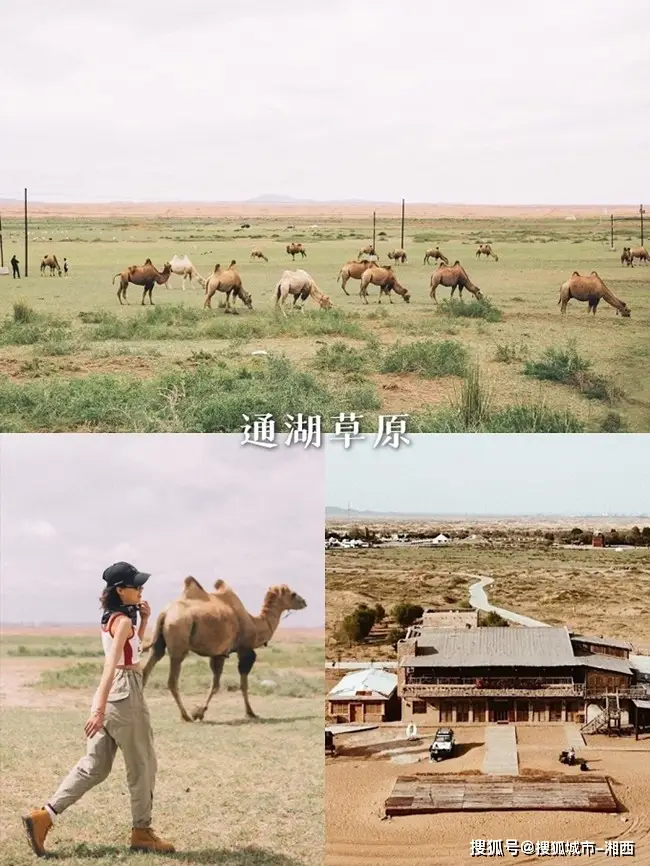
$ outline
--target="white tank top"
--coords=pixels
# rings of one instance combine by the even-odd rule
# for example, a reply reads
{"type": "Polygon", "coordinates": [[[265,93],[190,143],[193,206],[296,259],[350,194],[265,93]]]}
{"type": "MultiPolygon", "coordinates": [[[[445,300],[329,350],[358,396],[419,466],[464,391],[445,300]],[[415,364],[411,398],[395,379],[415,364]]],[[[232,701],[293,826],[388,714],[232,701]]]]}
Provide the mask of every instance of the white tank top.
{"type": "MultiPolygon", "coordinates": [[[[138,611],[135,628],[132,626],[131,634],[124,646],[122,654],[118,660],[117,664],[121,666],[128,666],[137,664],[140,660],[141,646],[141,641],[138,635],[138,630],[142,621],[138,611]]],[[[103,648],[107,657],[113,645],[114,639],[109,630],[116,621],[116,617],[124,615],[117,613],[110,617],[106,624],[101,626],[101,633],[103,648]]]]}

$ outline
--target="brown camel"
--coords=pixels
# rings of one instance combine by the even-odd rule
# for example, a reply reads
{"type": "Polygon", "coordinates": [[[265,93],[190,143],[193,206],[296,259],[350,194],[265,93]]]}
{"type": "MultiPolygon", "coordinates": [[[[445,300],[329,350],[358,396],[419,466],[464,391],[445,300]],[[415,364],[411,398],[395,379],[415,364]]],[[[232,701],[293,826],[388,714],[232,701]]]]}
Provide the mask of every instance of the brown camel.
{"type": "Polygon", "coordinates": [[[633,266],[633,259],[631,253],[631,247],[624,247],[621,256],[621,265],[627,264],[627,266],[633,266]]]}
{"type": "Polygon", "coordinates": [[[484,254],[488,259],[491,255],[497,262],[499,260],[497,255],[492,251],[490,244],[481,244],[477,249],[476,254],[476,258],[480,258],[481,254],[484,254]]]}
{"type": "Polygon", "coordinates": [[[647,263],[650,263],[650,255],[646,249],[642,245],[642,247],[629,250],[632,260],[632,261],[636,258],[647,263]]]}
{"type": "Polygon", "coordinates": [[[342,288],[346,295],[350,296],[345,287],[349,279],[360,280],[363,273],[368,267],[376,267],[376,263],[368,261],[366,258],[360,261],[352,260],[345,263],[341,268],[337,277],[337,282],[341,281],[342,288]]]}
{"type": "Polygon", "coordinates": [[[372,255],[372,256],[376,255],[375,248],[371,245],[367,245],[359,251],[358,255],[358,259],[362,259],[365,255],[372,255]]]}
{"type": "Polygon", "coordinates": [[[604,283],[596,272],[592,271],[589,276],[582,276],[575,270],[571,277],[561,286],[558,304],[561,305],[561,313],[565,315],[567,304],[571,298],[588,303],[588,312],[596,313],[596,309],[601,299],[605,301],[616,309],[617,316],[619,312],[624,317],[630,317],[631,313],[630,308],[623,301],[616,297],[604,283]]]}
{"type": "Polygon", "coordinates": [[[424,259],[423,264],[429,264],[429,259],[440,260],[446,265],[450,264],[449,263],[448,258],[439,250],[439,246],[434,249],[430,248],[425,251],[424,259]]]}
{"type": "Polygon", "coordinates": [[[113,276],[113,285],[116,278],[120,276],[120,284],[117,295],[121,305],[123,303],[122,298],[128,305],[127,294],[128,283],[143,286],[142,305],[144,305],[147,293],[149,294],[150,304],[153,305],[152,292],[155,284],[163,284],[167,282],[172,271],[170,262],[165,262],[161,272],[152,264],[151,259],[147,259],[143,266],[133,265],[113,276]]]}
{"type": "Polygon", "coordinates": [[[262,259],[266,262],[268,262],[268,258],[266,256],[263,251],[258,248],[254,248],[251,253],[250,260],[257,259],[262,259]]]}
{"type": "Polygon", "coordinates": [[[182,597],[171,603],[159,614],[152,639],[143,649],[152,651],[143,670],[143,686],[147,681],[153,668],[168,649],[170,658],[168,686],[179,708],[183,720],[190,722],[194,719],[202,720],[212,697],[218,692],[225,659],[233,652],[237,654],[241,688],[247,717],[256,718],[248,700],[248,676],[256,659],[255,649],[267,645],[277,628],[283,612],[305,609],[306,601],[286,585],[274,586],[267,590],[260,614],[256,616],[249,614],[236,594],[220,579],[214,584],[215,592],[207,593],[193,577],[186,577],[182,597]],[[213,681],[203,705],[197,706],[190,717],[183,705],[178,688],[181,665],[190,651],[210,659],[213,681]]]}
{"type": "Polygon", "coordinates": [[[382,294],[388,295],[390,304],[392,304],[391,290],[397,294],[401,295],[406,303],[410,303],[410,294],[407,289],[400,284],[394,271],[391,266],[367,268],[362,274],[360,284],[360,296],[368,305],[367,293],[367,289],[370,284],[378,285],[380,289],[378,303],[381,303],[381,298],[382,294]]]}
{"type": "Polygon", "coordinates": [[[62,272],[61,268],[55,255],[48,254],[43,258],[41,263],[40,268],[41,275],[44,275],[45,269],[48,268],[50,269],[50,276],[53,276],[56,269],[58,271],[58,275],[61,276],[62,272]]]}
{"type": "Polygon", "coordinates": [[[276,296],[275,307],[280,309],[285,316],[287,315],[284,306],[286,299],[292,294],[294,298],[293,303],[294,308],[299,299],[303,302],[300,308],[304,313],[304,303],[310,297],[316,301],[322,309],[331,309],[333,305],[329,296],[323,293],[309,273],[304,270],[300,269],[295,271],[285,270],[275,289],[276,296]]]}
{"type": "Polygon", "coordinates": [[[220,264],[216,265],[213,273],[206,282],[204,308],[212,309],[211,300],[217,290],[226,294],[225,313],[239,314],[235,309],[235,301],[239,297],[247,308],[252,310],[252,299],[250,295],[243,287],[240,275],[235,268],[236,260],[231,260],[230,266],[226,270],[221,269],[220,264]],[[232,308],[230,304],[231,293],[233,297],[232,308]]]}
{"type": "Polygon", "coordinates": [[[295,261],[295,254],[301,254],[302,258],[306,258],[306,251],[304,245],[301,243],[294,243],[292,242],[286,246],[286,250],[287,254],[291,255],[293,260],[295,261]]]}
{"type": "Polygon", "coordinates": [[[453,298],[454,291],[458,289],[461,302],[463,289],[467,289],[477,300],[481,300],[483,296],[479,288],[473,284],[465,270],[457,260],[453,266],[447,266],[440,263],[437,269],[433,271],[430,281],[430,296],[437,304],[436,290],[439,285],[451,288],[450,298],[453,298]]]}
{"type": "Polygon", "coordinates": [[[405,250],[401,248],[392,251],[388,253],[388,258],[393,260],[396,262],[407,263],[407,255],[405,250]]]}

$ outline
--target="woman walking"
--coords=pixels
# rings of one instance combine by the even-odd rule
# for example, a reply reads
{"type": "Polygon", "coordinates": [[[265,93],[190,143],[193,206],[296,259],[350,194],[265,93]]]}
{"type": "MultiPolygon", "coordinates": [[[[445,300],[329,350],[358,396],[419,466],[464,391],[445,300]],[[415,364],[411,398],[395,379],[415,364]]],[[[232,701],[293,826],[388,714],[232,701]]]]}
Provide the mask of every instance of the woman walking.
{"type": "Polygon", "coordinates": [[[70,772],[43,808],[32,810],[23,820],[30,845],[38,856],[45,856],[45,839],[55,819],[93,787],[108,778],[118,747],[123,752],[131,801],[132,821],[131,850],[174,852],[174,846],[158,837],[151,828],[153,794],[157,764],[148,709],[144,700],[140,659],[141,643],[151,611],[147,602],[142,600],[142,587],[151,575],[139,571],[129,563],[119,562],[106,569],[103,575],[106,586],[101,597],[103,612],[101,623],[101,637],[106,658],[103,673],[92,703],[91,714],[84,728],[88,740],[86,754],[70,772]]]}

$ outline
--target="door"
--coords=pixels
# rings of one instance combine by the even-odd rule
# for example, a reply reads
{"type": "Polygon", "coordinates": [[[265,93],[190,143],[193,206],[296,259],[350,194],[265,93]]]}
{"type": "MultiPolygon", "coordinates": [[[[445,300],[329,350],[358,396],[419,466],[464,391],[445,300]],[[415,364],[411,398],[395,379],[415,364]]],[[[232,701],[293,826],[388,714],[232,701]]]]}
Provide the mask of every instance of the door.
{"type": "Polygon", "coordinates": [[[490,721],[498,723],[507,723],[510,719],[514,720],[514,706],[512,701],[495,699],[491,702],[490,711],[490,721]]]}
{"type": "Polygon", "coordinates": [[[359,703],[351,703],[350,706],[350,722],[363,722],[363,704],[359,703]]]}

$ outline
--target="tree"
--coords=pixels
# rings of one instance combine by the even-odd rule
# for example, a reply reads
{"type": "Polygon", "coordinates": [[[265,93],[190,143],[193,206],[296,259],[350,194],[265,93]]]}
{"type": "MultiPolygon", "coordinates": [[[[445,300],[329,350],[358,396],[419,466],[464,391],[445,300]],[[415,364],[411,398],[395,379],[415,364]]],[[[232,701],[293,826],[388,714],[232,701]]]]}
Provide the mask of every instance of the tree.
{"type": "Polygon", "coordinates": [[[369,609],[366,604],[360,604],[352,613],[345,616],[341,625],[342,630],[350,642],[361,642],[368,636],[375,622],[376,615],[374,610],[369,609]]]}
{"type": "Polygon", "coordinates": [[[406,627],[412,624],[423,615],[423,608],[419,605],[415,605],[408,603],[399,603],[393,607],[391,614],[400,626],[406,627]]]}
{"type": "Polygon", "coordinates": [[[376,617],[376,622],[380,622],[384,620],[386,613],[385,609],[381,603],[377,603],[374,608],[376,617]]]}
{"type": "Polygon", "coordinates": [[[479,625],[483,627],[509,627],[509,622],[494,611],[490,611],[486,614],[482,612],[480,616],[481,618],[479,625]]]}

